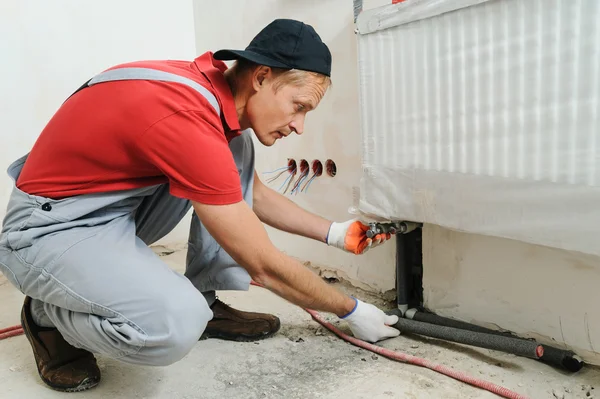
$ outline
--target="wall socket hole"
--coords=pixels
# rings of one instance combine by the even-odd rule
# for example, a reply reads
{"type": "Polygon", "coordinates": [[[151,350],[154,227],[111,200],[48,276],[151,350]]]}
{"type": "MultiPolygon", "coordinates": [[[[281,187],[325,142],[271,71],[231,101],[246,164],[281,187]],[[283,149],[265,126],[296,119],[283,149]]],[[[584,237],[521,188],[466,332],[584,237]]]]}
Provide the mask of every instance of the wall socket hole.
{"type": "Polygon", "coordinates": [[[323,172],[323,167],[322,163],[318,160],[314,160],[312,164],[312,170],[315,176],[321,176],[323,172]]]}
{"type": "Polygon", "coordinates": [[[337,173],[337,169],[336,165],[334,161],[330,159],[329,158],[326,162],[325,166],[327,174],[332,177],[334,177],[337,173]]]}
{"type": "Polygon", "coordinates": [[[290,158],[288,160],[288,170],[290,173],[294,173],[295,172],[297,168],[297,164],[295,160],[290,158]]]}
{"type": "Polygon", "coordinates": [[[301,159],[300,162],[300,173],[304,173],[308,171],[309,169],[309,163],[305,159],[301,159]]]}

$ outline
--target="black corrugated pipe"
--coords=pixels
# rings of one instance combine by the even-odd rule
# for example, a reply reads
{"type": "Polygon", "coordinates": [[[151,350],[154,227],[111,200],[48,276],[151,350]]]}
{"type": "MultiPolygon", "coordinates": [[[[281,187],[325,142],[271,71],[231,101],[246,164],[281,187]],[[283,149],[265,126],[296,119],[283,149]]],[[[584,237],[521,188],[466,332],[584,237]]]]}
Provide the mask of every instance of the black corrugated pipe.
{"type": "MultiPolygon", "coordinates": [[[[528,341],[533,341],[523,338],[517,337],[510,333],[501,331],[494,330],[464,322],[447,318],[430,313],[419,311],[416,309],[410,309],[405,313],[405,317],[413,320],[438,325],[462,329],[470,331],[477,332],[513,338],[528,341]]],[[[544,345],[544,355],[538,359],[542,362],[557,368],[562,368],[568,371],[575,372],[580,371],[584,364],[582,360],[574,352],[544,345]]]]}
{"type": "Polygon", "coordinates": [[[573,352],[539,344],[533,340],[517,337],[505,332],[493,330],[456,320],[446,318],[414,309],[407,310],[410,296],[411,266],[407,258],[407,250],[404,234],[398,233],[396,239],[396,267],[397,311],[389,312],[402,316],[395,327],[402,331],[485,348],[497,350],[537,359],[549,365],[573,372],[579,371],[583,366],[582,360],[573,352]]]}
{"type": "MultiPolygon", "coordinates": [[[[536,342],[515,338],[466,330],[462,329],[437,325],[413,320],[400,317],[398,322],[393,326],[403,332],[411,333],[479,347],[496,350],[517,355],[534,359],[539,359],[544,353],[544,347],[536,342]]],[[[396,312],[391,313],[399,314],[396,312]]]]}

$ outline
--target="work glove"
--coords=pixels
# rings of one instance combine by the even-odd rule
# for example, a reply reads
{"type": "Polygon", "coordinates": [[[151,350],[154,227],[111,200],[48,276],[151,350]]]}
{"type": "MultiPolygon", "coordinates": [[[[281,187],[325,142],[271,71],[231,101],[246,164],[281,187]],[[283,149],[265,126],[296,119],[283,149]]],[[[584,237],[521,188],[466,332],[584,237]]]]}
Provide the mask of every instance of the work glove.
{"type": "Polygon", "coordinates": [[[400,330],[389,326],[398,323],[398,316],[394,315],[386,315],[383,311],[372,305],[353,298],[356,302],[355,308],[347,315],[340,317],[347,322],[354,336],[359,339],[372,343],[378,342],[383,339],[396,337],[400,335],[400,330]]]}
{"type": "Polygon", "coordinates": [[[330,227],[327,237],[327,244],[357,255],[366,253],[370,249],[382,244],[386,241],[391,238],[391,234],[379,234],[371,239],[367,237],[366,232],[370,227],[357,220],[350,220],[342,223],[333,222],[330,227]]]}

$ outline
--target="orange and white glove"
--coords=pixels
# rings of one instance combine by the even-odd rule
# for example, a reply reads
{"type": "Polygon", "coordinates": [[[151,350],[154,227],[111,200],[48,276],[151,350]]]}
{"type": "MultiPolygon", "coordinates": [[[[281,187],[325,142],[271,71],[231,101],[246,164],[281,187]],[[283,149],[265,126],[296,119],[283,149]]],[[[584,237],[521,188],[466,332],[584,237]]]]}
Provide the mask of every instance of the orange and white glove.
{"type": "Polygon", "coordinates": [[[342,223],[333,222],[330,227],[326,240],[327,244],[357,255],[366,253],[370,249],[380,245],[391,238],[391,234],[379,234],[372,238],[368,238],[366,234],[370,227],[357,220],[353,219],[342,223]]]}

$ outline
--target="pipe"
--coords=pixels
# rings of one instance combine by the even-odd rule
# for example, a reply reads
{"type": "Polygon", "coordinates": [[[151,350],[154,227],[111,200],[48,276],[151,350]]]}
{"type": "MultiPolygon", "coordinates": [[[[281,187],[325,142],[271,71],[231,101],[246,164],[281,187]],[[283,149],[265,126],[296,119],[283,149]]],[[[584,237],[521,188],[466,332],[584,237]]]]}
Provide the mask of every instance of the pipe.
{"type": "Polygon", "coordinates": [[[365,349],[390,359],[403,362],[414,365],[424,367],[460,381],[496,394],[504,398],[515,399],[529,399],[525,396],[504,387],[473,377],[463,372],[455,370],[449,367],[431,362],[431,361],[404,353],[387,349],[358,339],[350,336],[344,333],[330,323],[326,322],[316,311],[309,309],[303,309],[311,315],[314,320],[344,340],[354,345],[365,349]]]}
{"type": "Polygon", "coordinates": [[[432,324],[467,330],[475,332],[505,336],[513,337],[512,334],[489,329],[458,320],[447,318],[431,313],[424,312],[417,309],[412,308],[405,313],[405,317],[412,320],[424,322],[432,324]]]}
{"type": "Polygon", "coordinates": [[[17,325],[3,329],[0,329],[0,340],[1,340],[16,336],[23,334],[24,332],[21,326],[22,325],[17,325]]]}
{"type": "MultiPolygon", "coordinates": [[[[544,353],[544,347],[536,342],[515,338],[465,330],[461,329],[437,325],[403,318],[399,316],[399,321],[393,326],[403,332],[417,334],[426,336],[489,349],[496,350],[517,355],[534,359],[539,359],[544,353]]],[[[393,311],[389,314],[398,314],[393,311]]]]}
{"type": "Polygon", "coordinates": [[[561,367],[568,371],[576,372],[582,369],[584,364],[583,360],[577,355],[571,351],[560,349],[544,345],[545,350],[544,355],[539,360],[551,366],[561,367]]]}
{"type": "MultiPolygon", "coordinates": [[[[464,322],[413,309],[409,309],[405,314],[405,318],[437,325],[463,329],[471,331],[508,337],[521,340],[530,341],[524,338],[513,336],[511,333],[494,330],[464,322]]],[[[583,366],[583,361],[574,352],[544,345],[544,355],[538,360],[551,366],[564,369],[568,371],[575,372],[579,371],[583,366]]]]}
{"type": "MultiPolygon", "coordinates": [[[[468,332],[484,334],[488,336],[498,336],[508,338],[512,340],[520,340],[531,343],[536,342],[524,338],[516,337],[509,333],[493,330],[456,320],[445,318],[432,314],[418,311],[417,309],[408,309],[408,305],[410,292],[410,268],[406,260],[406,248],[403,234],[397,234],[396,265],[397,306],[401,317],[405,317],[416,322],[423,322],[439,326],[447,327],[468,332]]],[[[557,348],[543,345],[543,355],[536,359],[551,366],[564,369],[571,372],[575,372],[580,371],[584,364],[582,359],[573,352],[557,348]]],[[[441,338],[451,341],[456,341],[453,334],[448,334],[446,338],[441,338]]],[[[511,348],[498,348],[498,350],[512,353],[511,348]]],[[[473,340],[469,345],[479,346],[473,340]]],[[[427,330],[431,332],[434,329],[430,327],[427,330]]],[[[465,335],[462,339],[468,339],[465,335]]]]}
{"type": "Polygon", "coordinates": [[[396,234],[396,278],[397,300],[397,307],[403,317],[404,313],[408,310],[409,294],[409,283],[410,277],[408,264],[406,258],[405,236],[402,234],[396,234]]]}

